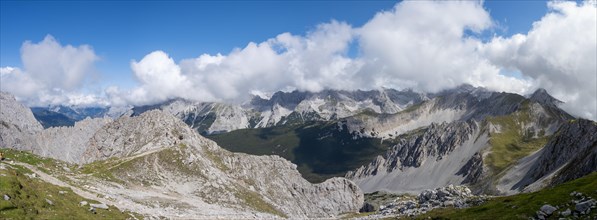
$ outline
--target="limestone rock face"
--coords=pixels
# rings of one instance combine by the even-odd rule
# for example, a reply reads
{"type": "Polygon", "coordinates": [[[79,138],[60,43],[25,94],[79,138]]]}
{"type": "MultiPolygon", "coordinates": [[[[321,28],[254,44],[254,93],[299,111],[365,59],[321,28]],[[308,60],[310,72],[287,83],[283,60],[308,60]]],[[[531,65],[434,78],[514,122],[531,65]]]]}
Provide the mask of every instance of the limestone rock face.
{"type": "Polygon", "coordinates": [[[6,147],[19,150],[29,151],[40,156],[62,160],[67,162],[76,163],[80,162],[82,153],[85,151],[89,139],[103,126],[111,122],[111,118],[98,118],[92,119],[88,118],[75,123],[73,127],[57,127],[49,128],[44,130],[40,123],[35,119],[30,109],[17,102],[13,96],[7,93],[0,93],[0,126],[3,126],[0,130],[0,147],[6,147]]]}
{"type": "Polygon", "coordinates": [[[408,137],[400,138],[397,143],[383,156],[379,156],[369,164],[358,169],[347,173],[346,177],[354,181],[367,192],[382,190],[417,193],[421,192],[422,190],[473,181],[479,176],[481,163],[475,161],[469,162],[475,155],[479,158],[479,152],[487,144],[487,134],[480,129],[478,123],[474,121],[457,121],[450,123],[432,124],[427,128],[408,137]]]}
{"type": "Polygon", "coordinates": [[[554,180],[556,184],[561,183],[584,176],[593,172],[597,171],[597,123],[583,119],[578,120],[564,124],[559,130],[557,134],[546,144],[544,152],[538,159],[537,163],[530,171],[535,179],[537,179],[548,174],[565,165],[554,180]]]}
{"type": "Polygon", "coordinates": [[[545,146],[543,149],[534,154],[522,159],[518,166],[525,169],[514,170],[506,174],[506,178],[513,175],[510,173],[520,173],[516,183],[509,188],[528,191],[534,191],[547,186],[558,184],[584,176],[593,172],[597,171],[597,123],[589,120],[579,119],[564,123],[545,146]]]}
{"type": "Polygon", "coordinates": [[[20,103],[11,95],[0,91],[0,147],[7,147],[22,150],[27,150],[31,148],[29,140],[31,136],[44,129],[41,125],[35,118],[31,112],[30,109],[24,106],[20,103]]]}
{"type": "Polygon", "coordinates": [[[153,110],[136,117],[122,117],[108,124],[94,134],[89,141],[89,145],[86,149],[84,153],[82,162],[86,163],[106,159],[113,157],[123,157],[130,156],[136,153],[141,153],[151,151],[168,146],[175,146],[176,142],[181,143],[184,139],[196,134],[177,118],[170,116],[158,110],[153,110]]]}
{"type": "Polygon", "coordinates": [[[31,149],[32,152],[43,157],[48,157],[72,163],[80,163],[84,152],[88,146],[90,138],[105,125],[109,124],[113,119],[107,117],[103,118],[89,118],[76,122],[74,126],[70,127],[54,127],[43,130],[33,137],[32,144],[38,147],[31,149]]]}
{"type": "Polygon", "coordinates": [[[280,157],[276,156],[257,156],[241,154],[234,154],[229,164],[231,169],[230,170],[233,179],[242,179],[249,180],[249,185],[262,195],[273,195],[269,198],[283,212],[290,216],[316,218],[317,217],[332,217],[342,213],[338,210],[350,211],[357,211],[361,208],[364,201],[364,197],[357,185],[344,178],[331,178],[320,184],[312,184],[302,178],[295,165],[280,157]],[[261,172],[247,172],[247,170],[261,170],[261,172]]]}

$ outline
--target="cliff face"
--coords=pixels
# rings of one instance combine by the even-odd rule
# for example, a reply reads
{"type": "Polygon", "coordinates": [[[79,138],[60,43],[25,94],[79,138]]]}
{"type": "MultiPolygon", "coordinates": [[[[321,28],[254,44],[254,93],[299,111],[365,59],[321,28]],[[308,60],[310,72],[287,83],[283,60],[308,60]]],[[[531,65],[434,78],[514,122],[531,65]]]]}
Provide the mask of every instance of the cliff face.
{"type": "Polygon", "coordinates": [[[463,170],[473,156],[479,154],[481,150],[487,144],[488,136],[479,128],[479,124],[473,121],[436,124],[432,124],[424,130],[410,134],[410,136],[402,136],[396,145],[391,148],[384,156],[380,156],[371,163],[356,170],[347,173],[346,177],[355,181],[364,191],[369,192],[382,190],[415,193],[423,190],[451,184],[462,184],[467,179],[472,182],[475,178],[474,169],[478,168],[478,164],[468,165],[470,168],[463,170]]]}
{"type": "Polygon", "coordinates": [[[581,177],[597,170],[597,123],[583,119],[577,120],[564,124],[545,146],[543,154],[538,159],[536,165],[531,168],[532,177],[536,180],[557,170],[558,172],[557,176],[553,179],[553,183],[560,183],[581,177]]]}
{"type": "Polygon", "coordinates": [[[33,146],[38,146],[31,149],[32,153],[36,154],[40,156],[53,158],[71,163],[79,163],[84,160],[83,154],[89,143],[90,138],[99,130],[104,126],[112,122],[112,119],[105,117],[107,118],[88,118],[77,122],[71,127],[52,127],[39,132],[30,140],[33,146]]]}
{"type": "Polygon", "coordinates": [[[17,102],[13,96],[7,93],[1,92],[0,93],[0,147],[7,147],[22,150],[28,150],[33,147],[29,141],[30,137],[44,128],[41,125],[34,117],[29,108],[26,107],[17,102]]]}
{"type": "Polygon", "coordinates": [[[512,194],[521,191],[532,191],[540,189],[544,187],[553,185],[576,179],[591,173],[597,171],[597,125],[595,122],[583,119],[578,119],[566,123],[554,134],[543,148],[535,153],[522,159],[510,170],[500,180],[498,187],[503,192],[507,194],[512,194]]]}

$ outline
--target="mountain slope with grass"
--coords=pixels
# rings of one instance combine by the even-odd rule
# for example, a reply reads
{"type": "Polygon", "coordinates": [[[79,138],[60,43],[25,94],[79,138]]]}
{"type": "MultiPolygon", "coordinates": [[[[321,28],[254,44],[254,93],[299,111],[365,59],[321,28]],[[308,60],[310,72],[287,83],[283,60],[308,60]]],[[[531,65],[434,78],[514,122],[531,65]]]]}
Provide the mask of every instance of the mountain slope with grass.
{"type": "MultiPolygon", "coordinates": [[[[545,98],[535,101],[538,94],[545,97],[544,91],[539,90],[530,98],[504,93],[489,93],[482,99],[476,98],[469,93],[440,96],[432,100],[434,106],[444,106],[448,103],[457,104],[457,102],[445,100],[460,100],[461,117],[451,122],[445,122],[438,124],[434,122],[423,131],[409,131],[395,139],[403,140],[391,148],[386,153],[365,166],[347,173],[346,177],[352,179],[367,192],[382,190],[401,192],[417,193],[424,189],[445,186],[449,184],[467,184],[477,193],[506,194],[521,192],[522,188],[511,191],[505,189],[504,182],[512,183],[512,176],[520,176],[517,165],[528,156],[535,154],[547,144],[549,140],[557,137],[554,133],[570,119],[569,115],[552,104],[546,102],[556,100],[545,98]],[[463,128],[462,121],[477,125],[471,131],[463,133],[453,128],[463,128]],[[493,103],[494,107],[477,107],[490,105],[480,103],[493,103]]],[[[578,131],[577,135],[590,136],[592,132],[582,132],[578,131]]],[[[585,155],[581,152],[571,151],[570,155],[585,155]]],[[[594,166],[586,169],[594,172],[594,166]]],[[[398,122],[396,126],[404,126],[398,122]]]]}
{"type": "Polygon", "coordinates": [[[50,160],[45,160],[35,156],[17,151],[9,151],[2,149],[8,159],[4,162],[0,162],[0,195],[4,197],[0,202],[0,218],[5,219],[59,219],[68,216],[75,219],[134,219],[141,218],[141,216],[130,212],[124,212],[113,206],[108,206],[100,208],[94,208],[90,205],[96,206],[103,203],[92,199],[82,197],[76,193],[70,188],[53,184],[43,180],[40,176],[23,165],[14,164],[14,161],[33,164],[48,164],[56,165],[58,164],[50,160]],[[8,160],[13,161],[9,164],[8,160]]]}

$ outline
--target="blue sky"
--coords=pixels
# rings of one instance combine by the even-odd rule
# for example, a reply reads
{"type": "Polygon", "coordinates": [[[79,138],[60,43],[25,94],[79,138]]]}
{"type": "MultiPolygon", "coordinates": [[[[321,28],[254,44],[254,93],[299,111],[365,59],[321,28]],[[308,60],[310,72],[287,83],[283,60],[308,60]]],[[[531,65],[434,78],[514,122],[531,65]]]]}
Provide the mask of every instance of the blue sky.
{"type": "Polygon", "coordinates": [[[46,2],[2,1],[1,18],[1,66],[20,66],[20,47],[25,40],[36,42],[40,41],[49,33],[63,44],[79,45],[88,43],[102,59],[96,66],[112,80],[128,81],[132,79],[129,62],[133,59],[139,60],[145,55],[155,50],[165,50],[176,60],[198,56],[204,53],[212,54],[229,52],[235,47],[243,47],[250,42],[261,42],[284,32],[302,34],[314,28],[317,24],[335,19],[359,26],[372,17],[377,11],[389,9],[396,3],[391,1],[350,1],[346,2],[332,1],[317,2],[303,1],[287,1],[283,2],[263,1],[203,1],[199,2],[187,1],[154,1],[148,2],[130,1],[120,2],[50,1],[46,2]]]}
{"type": "Polygon", "coordinates": [[[268,94],[282,90],[320,91],[324,89],[345,89],[411,88],[423,92],[436,92],[466,83],[492,90],[528,94],[541,87],[566,103],[564,108],[574,114],[597,120],[597,63],[597,2],[589,1],[292,1],[0,1],[0,90],[9,92],[30,106],[63,104],[76,105],[131,105],[152,104],[174,98],[182,98],[201,101],[243,102],[253,94],[268,94]]]}
{"type": "MultiPolygon", "coordinates": [[[[100,59],[95,67],[102,73],[103,83],[129,87],[135,82],[130,69],[130,60],[139,60],[152,51],[161,50],[166,52],[175,60],[199,56],[204,53],[213,54],[219,53],[226,54],[235,48],[242,48],[250,42],[260,42],[285,32],[302,35],[319,24],[333,19],[346,22],[357,28],[372,18],[375,13],[384,10],[389,10],[397,3],[393,1],[281,1],[203,1],[199,2],[187,1],[153,1],[149,2],[129,1],[118,2],[82,1],[2,1],[0,35],[0,66],[21,67],[20,48],[24,41],[40,42],[47,34],[53,35],[61,44],[79,45],[84,44],[91,45],[100,59]]],[[[527,33],[533,22],[542,17],[547,9],[545,1],[487,1],[483,4],[500,27],[493,29],[496,34],[509,35],[516,33],[527,33]]],[[[490,36],[492,31],[483,33],[490,36]]]]}

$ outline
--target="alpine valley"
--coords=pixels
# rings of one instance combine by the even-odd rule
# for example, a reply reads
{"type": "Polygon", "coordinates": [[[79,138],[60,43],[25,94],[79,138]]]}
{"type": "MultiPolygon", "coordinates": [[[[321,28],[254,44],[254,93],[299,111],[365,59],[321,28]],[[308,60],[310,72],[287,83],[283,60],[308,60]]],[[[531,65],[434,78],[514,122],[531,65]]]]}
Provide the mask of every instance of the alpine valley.
{"type": "Polygon", "coordinates": [[[201,219],[350,218],[365,219],[413,217],[419,218],[492,219],[556,219],[561,218],[596,219],[597,212],[597,122],[571,116],[558,106],[562,103],[542,89],[526,96],[512,93],[496,92],[468,84],[436,93],[422,93],[411,90],[382,89],[367,91],[324,90],[320,92],[277,92],[268,97],[255,96],[243,104],[217,103],[175,99],[154,105],[115,107],[51,106],[27,108],[6,92],[0,94],[0,150],[6,159],[0,163],[1,186],[0,218],[46,218],[67,213],[76,218],[101,218],[132,219],[144,218],[201,219]]]}

